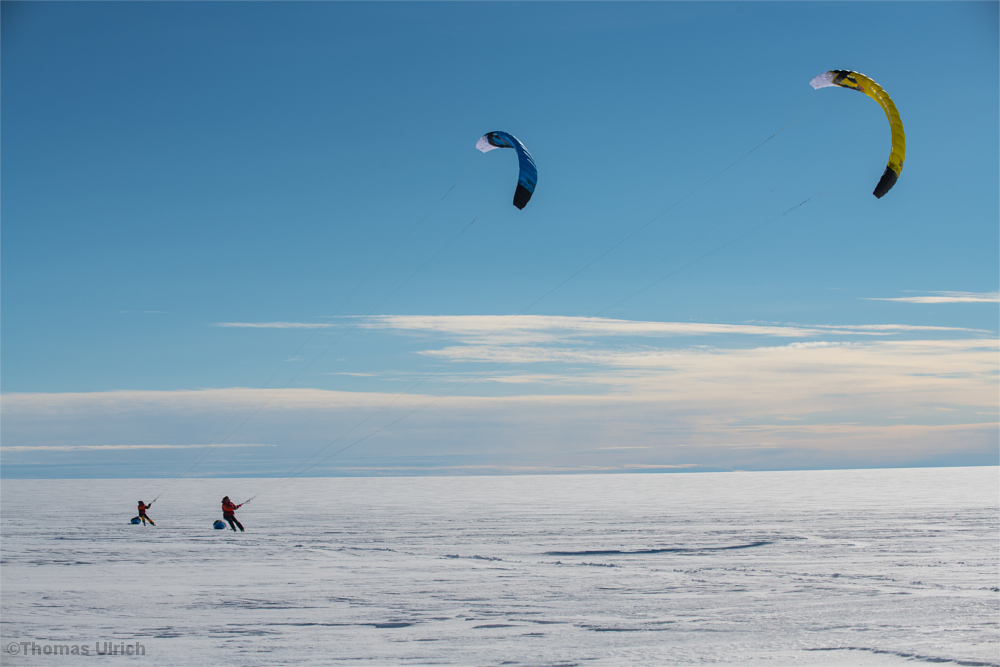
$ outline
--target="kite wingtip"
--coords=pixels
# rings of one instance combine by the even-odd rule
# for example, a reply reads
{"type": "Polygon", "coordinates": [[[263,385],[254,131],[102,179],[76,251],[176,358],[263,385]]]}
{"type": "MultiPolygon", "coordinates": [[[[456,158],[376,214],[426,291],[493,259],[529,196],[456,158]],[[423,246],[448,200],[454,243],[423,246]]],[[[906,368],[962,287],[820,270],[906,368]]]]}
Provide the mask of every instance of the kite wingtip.
{"type": "Polygon", "coordinates": [[[874,197],[881,199],[895,184],[898,178],[898,174],[890,167],[887,166],[882,176],[873,193],[874,197]]]}
{"type": "Polygon", "coordinates": [[[829,87],[834,85],[832,82],[834,74],[831,70],[815,76],[809,83],[815,89],[819,89],[825,87],[829,87]]]}

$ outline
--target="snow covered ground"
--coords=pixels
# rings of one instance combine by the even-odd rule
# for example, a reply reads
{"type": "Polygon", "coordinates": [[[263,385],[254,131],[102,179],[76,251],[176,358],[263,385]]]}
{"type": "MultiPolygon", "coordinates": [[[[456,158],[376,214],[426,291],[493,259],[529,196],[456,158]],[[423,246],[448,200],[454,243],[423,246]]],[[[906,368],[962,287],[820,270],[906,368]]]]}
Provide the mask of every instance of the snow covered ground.
{"type": "Polygon", "coordinates": [[[266,479],[156,480],[9,480],[2,483],[2,632],[4,665],[90,665],[106,661],[156,665],[616,665],[620,664],[887,665],[920,662],[967,665],[1000,665],[1000,581],[998,468],[557,476],[310,479],[281,483],[266,479]],[[237,513],[247,533],[212,530],[224,494],[239,502],[255,494],[261,495],[237,513]],[[129,526],[137,502],[165,492],[149,513],[158,527],[129,526]],[[144,656],[96,655],[107,643],[144,650],[144,656]],[[50,651],[87,648],[89,655],[45,655],[50,651]]]}

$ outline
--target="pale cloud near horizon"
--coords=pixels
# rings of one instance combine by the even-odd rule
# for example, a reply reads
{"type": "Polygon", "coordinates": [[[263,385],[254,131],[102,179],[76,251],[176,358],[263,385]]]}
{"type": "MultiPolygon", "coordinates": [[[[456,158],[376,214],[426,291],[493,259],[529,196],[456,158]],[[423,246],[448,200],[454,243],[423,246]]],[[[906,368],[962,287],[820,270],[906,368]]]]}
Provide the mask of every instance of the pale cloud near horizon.
{"type": "MultiPolygon", "coordinates": [[[[211,436],[238,413],[254,417],[223,443],[271,443],[278,447],[250,449],[238,456],[270,470],[267,455],[298,460],[324,443],[338,447],[371,437],[351,453],[374,451],[400,460],[386,468],[405,472],[407,456],[441,456],[458,450],[486,460],[420,464],[418,470],[598,470],[692,466],[739,467],[766,460],[786,462],[851,461],[851,465],[924,460],[950,455],[995,458],[997,434],[997,340],[969,330],[901,325],[805,326],[794,325],[631,322],[597,318],[523,317],[502,336],[492,335],[498,327],[507,327],[513,317],[430,317],[386,316],[364,320],[365,326],[399,332],[438,334],[417,354],[438,359],[442,365],[429,375],[413,369],[378,372],[379,381],[395,381],[404,391],[342,391],[314,388],[219,388],[171,391],[117,391],[82,393],[18,393],[2,395],[4,456],[13,456],[39,445],[94,456],[102,450],[183,447],[211,436]],[[672,336],[686,336],[715,345],[667,344],[672,336]],[[906,334],[907,340],[887,339],[886,334],[906,334]],[[467,364],[494,364],[485,372],[467,364]]],[[[384,464],[348,465],[376,473],[384,464]]]]}
{"type": "MultiPolygon", "coordinates": [[[[996,389],[997,341],[993,338],[894,340],[871,339],[869,333],[955,332],[961,329],[899,325],[858,325],[844,327],[638,322],[593,318],[524,316],[506,336],[486,335],[514,319],[510,316],[477,317],[382,316],[366,320],[366,326],[396,330],[436,332],[472,341],[421,350],[416,353],[441,360],[448,371],[432,373],[434,381],[454,385],[494,383],[540,401],[551,400],[552,387],[573,387],[573,396],[611,394],[618,397],[657,398],[683,404],[717,401],[739,404],[818,402],[827,395],[891,392],[912,397],[916,393],[925,394],[929,403],[995,406],[995,401],[983,399],[996,389]],[[859,340],[819,340],[747,347],[726,347],[707,345],[668,346],[652,343],[653,336],[737,333],[776,338],[852,333],[867,336],[859,340]],[[464,372],[455,366],[461,363],[488,363],[506,366],[497,372],[464,372]],[[624,334],[636,337],[630,344],[624,334]]],[[[112,405],[121,399],[134,407],[150,402],[164,408],[177,402],[194,411],[257,403],[276,409],[310,409],[330,404],[352,409],[381,404],[393,397],[399,406],[419,404],[422,398],[385,393],[292,389],[282,390],[227,388],[170,392],[139,391],[84,394],[4,394],[3,413],[31,403],[36,410],[48,405],[72,411],[87,396],[101,396],[112,405]]],[[[429,375],[412,371],[380,374],[383,379],[409,380],[429,375]]],[[[343,373],[354,376],[373,376],[366,373],[343,373]]]]}
{"type": "MultiPolygon", "coordinates": [[[[516,406],[577,405],[581,410],[596,404],[613,405],[649,403],[726,420],[737,417],[798,418],[819,413],[870,411],[925,417],[931,407],[996,414],[997,340],[921,340],[723,349],[710,348],[673,350],[649,349],[534,348],[491,346],[448,347],[436,353],[463,361],[481,361],[591,365],[562,373],[512,372],[506,375],[479,374],[480,381],[523,386],[516,396],[444,396],[382,392],[352,392],[315,389],[279,389],[229,388],[175,391],[131,391],[43,394],[4,394],[2,405],[4,417],[109,413],[127,411],[193,414],[224,412],[260,404],[265,414],[319,411],[338,414],[377,409],[392,401],[396,409],[417,409],[433,398],[437,411],[515,410],[516,406]],[[551,393],[543,388],[569,384],[578,389],[572,393],[551,393]]],[[[459,373],[438,378],[447,383],[469,383],[470,373],[459,373]]]]}
{"type": "Polygon", "coordinates": [[[1000,292],[991,292],[981,293],[969,292],[935,291],[923,296],[895,297],[869,297],[864,300],[900,302],[920,304],[961,303],[1000,303],[1000,292]]]}
{"type": "MultiPolygon", "coordinates": [[[[636,394],[483,397],[451,396],[430,405],[427,396],[406,396],[387,413],[353,432],[360,420],[385,406],[393,397],[386,394],[363,395],[317,390],[283,390],[238,437],[275,446],[224,449],[245,454],[237,459],[225,454],[213,457],[213,469],[232,474],[246,469],[292,474],[309,462],[319,461],[312,473],[354,474],[572,472],[640,469],[763,468],[807,466],[862,467],[901,465],[959,455],[990,463],[996,456],[998,426],[995,407],[995,383],[984,383],[980,391],[937,381],[909,387],[903,378],[882,380],[881,386],[867,387],[868,378],[832,378],[828,387],[811,378],[750,378],[712,375],[680,377],[673,390],[636,394]],[[970,414],[964,400],[971,399],[984,414],[970,414]],[[344,455],[329,459],[338,449],[360,443],[344,455]],[[409,461],[412,457],[428,458],[417,466],[409,461]],[[728,388],[710,385],[733,379],[728,388]],[[397,418],[412,412],[412,416],[396,425],[397,418]],[[460,453],[459,462],[443,462],[460,453]]],[[[190,433],[212,433],[251,397],[254,390],[209,390],[194,392],[117,392],[65,395],[23,395],[4,402],[4,439],[17,445],[2,448],[5,466],[33,453],[25,438],[67,443],[47,446],[83,457],[114,453],[114,449],[139,449],[132,443],[145,437],[190,439],[190,433]],[[173,433],[183,418],[184,431],[173,433]]],[[[182,462],[162,469],[178,473],[187,466],[182,462]]],[[[204,463],[194,472],[208,474],[204,463]]]]}

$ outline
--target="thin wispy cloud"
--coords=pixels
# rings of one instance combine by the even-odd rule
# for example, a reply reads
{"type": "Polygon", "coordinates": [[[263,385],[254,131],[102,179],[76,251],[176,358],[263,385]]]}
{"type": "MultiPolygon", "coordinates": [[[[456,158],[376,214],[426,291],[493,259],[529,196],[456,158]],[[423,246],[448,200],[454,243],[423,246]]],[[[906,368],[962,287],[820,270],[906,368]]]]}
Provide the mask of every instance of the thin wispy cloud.
{"type": "MultiPolygon", "coordinates": [[[[355,325],[363,329],[418,333],[436,333],[471,342],[484,339],[507,342],[540,343],[590,336],[647,337],[683,337],[731,335],[788,338],[803,338],[830,335],[846,336],[851,335],[878,336],[917,332],[984,332],[967,328],[896,324],[858,325],[819,325],[742,323],[738,324],[691,322],[659,322],[587,317],[510,315],[506,316],[410,316],[385,315],[376,316],[336,318],[350,321],[361,320],[355,325]]],[[[270,329],[316,329],[337,327],[337,323],[293,322],[224,322],[211,325],[216,327],[270,329]]]]}
{"type": "Polygon", "coordinates": [[[988,292],[984,293],[966,292],[934,291],[926,295],[901,297],[869,297],[864,300],[899,302],[921,304],[964,303],[1000,303],[1000,292],[988,292]]]}
{"type": "MultiPolygon", "coordinates": [[[[210,413],[261,409],[260,418],[265,418],[269,413],[291,410],[355,410],[381,406],[392,394],[369,392],[351,392],[304,388],[292,388],[263,390],[250,387],[166,391],[146,390],[123,390],[99,392],[17,393],[3,393],[0,411],[4,418],[27,414],[32,414],[46,419],[59,414],[80,417],[121,412],[193,415],[210,413]]],[[[398,404],[407,408],[422,403],[425,399],[419,396],[399,398],[398,404]]]]}
{"type": "Polygon", "coordinates": [[[391,330],[416,333],[436,333],[449,336],[467,343],[476,344],[488,341],[492,344],[543,344],[595,336],[618,337],[645,337],[750,336],[784,338],[814,338],[824,336],[877,336],[921,332],[985,332],[963,328],[896,324],[861,325],[737,324],[690,322],[660,322],[555,316],[379,316],[364,319],[361,328],[391,330]]]}
{"type": "Polygon", "coordinates": [[[596,449],[595,451],[612,451],[631,450],[635,450],[650,449],[650,446],[618,446],[616,447],[601,447],[596,449]]]}
{"type": "Polygon", "coordinates": [[[878,324],[876,325],[810,325],[811,328],[822,330],[828,333],[845,335],[854,333],[858,334],[885,335],[913,332],[954,332],[987,333],[987,330],[958,327],[951,327],[920,325],[886,324],[878,324]]]}
{"type": "Polygon", "coordinates": [[[358,475],[384,474],[429,473],[460,475],[480,474],[499,475],[589,473],[633,472],[639,470],[684,470],[688,471],[701,470],[711,471],[732,470],[726,466],[695,464],[664,464],[586,465],[511,465],[497,464],[433,466],[347,466],[334,463],[328,467],[342,473],[358,475]]]}
{"type": "MultiPolygon", "coordinates": [[[[26,446],[0,446],[0,452],[21,451],[84,451],[141,450],[175,450],[201,448],[206,448],[208,444],[162,445],[135,445],[121,444],[119,445],[48,445],[26,446]]],[[[214,444],[212,448],[239,448],[262,447],[272,447],[276,445],[264,444],[214,444]]]]}

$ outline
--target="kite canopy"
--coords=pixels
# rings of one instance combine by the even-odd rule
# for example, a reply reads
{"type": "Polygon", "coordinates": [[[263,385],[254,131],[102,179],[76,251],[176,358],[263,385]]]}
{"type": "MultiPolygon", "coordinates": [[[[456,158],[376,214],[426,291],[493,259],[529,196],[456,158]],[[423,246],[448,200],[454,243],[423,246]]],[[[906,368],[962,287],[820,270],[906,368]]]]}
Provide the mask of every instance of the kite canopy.
{"type": "Polygon", "coordinates": [[[890,123],[892,139],[892,148],[887,167],[873,193],[876,198],[881,198],[894,186],[901,172],[905,156],[905,136],[901,120],[893,101],[880,85],[865,75],[854,71],[842,70],[834,70],[820,74],[809,82],[814,89],[833,86],[837,86],[860,91],[873,99],[883,108],[890,123]]]}
{"type": "Polygon", "coordinates": [[[523,209],[531,198],[537,182],[537,171],[535,163],[525,147],[516,137],[505,132],[496,131],[485,134],[477,141],[476,148],[484,153],[488,152],[497,148],[513,148],[517,154],[520,168],[517,186],[512,203],[519,209],[523,209]]]}

